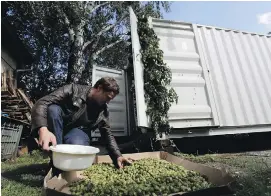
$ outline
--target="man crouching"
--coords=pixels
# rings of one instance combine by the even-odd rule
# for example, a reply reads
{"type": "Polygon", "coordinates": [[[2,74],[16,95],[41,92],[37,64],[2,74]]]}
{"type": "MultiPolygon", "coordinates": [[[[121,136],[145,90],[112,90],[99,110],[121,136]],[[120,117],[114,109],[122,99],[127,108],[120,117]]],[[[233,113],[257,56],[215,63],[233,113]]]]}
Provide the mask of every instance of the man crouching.
{"type": "MultiPolygon", "coordinates": [[[[107,104],[119,94],[119,86],[114,78],[105,77],[98,80],[93,87],[85,85],[71,84],[66,85],[45,96],[37,101],[31,111],[32,133],[36,134],[39,138],[39,144],[43,150],[49,150],[49,143],[52,143],[52,145],[63,144],[90,145],[91,132],[98,128],[102,137],[106,142],[106,147],[112,160],[116,167],[122,168],[125,163],[131,163],[130,161],[122,156],[111,130],[109,123],[109,114],[107,104]]],[[[51,159],[51,164],[53,168],[53,173],[57,175],[62,172],[53,167],[51,159]]]]}

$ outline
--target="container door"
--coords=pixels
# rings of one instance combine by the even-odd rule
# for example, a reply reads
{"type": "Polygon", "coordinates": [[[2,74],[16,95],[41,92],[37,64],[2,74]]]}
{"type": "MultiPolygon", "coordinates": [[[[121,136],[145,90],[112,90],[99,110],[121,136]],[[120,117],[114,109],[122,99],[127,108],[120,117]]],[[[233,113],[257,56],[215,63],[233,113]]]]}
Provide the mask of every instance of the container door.
{"type": "MultiPolygon", "coordinates": [[[[179,96],[178,104],[173,104],[168,113],[170,124],[173,128],[206,127],[219,126],[219,120],[217,115],[216,108],[208,74],[208,70],[205,65],[202,52],[198,48],[195,34],[194,33],[192,24],[182,23],[156,19],[151,19],[150,24],[160,40],[160,49],[162,49],[164,53],[164,61],[170,68],[172,72],[172,78],[171,87],[173,87],[179,96]]],[[[146,107],[144,96],[143,65],[140,58],[140,47],[139,38],[137,32],[137,19],[132,9],[130,9],[131,30],[133,50],[134,70],[137,106],[138,124],[140,126],[146,127],[149,125],[145,111],[146,107]]]]}
{"type": "Polygon", "coordinates": [[[139,37],[137,31],[137,18],[131,7],[129,8],[130,14],[131,35],[132,43],[133,60],[134,76],[135,88],[136,100],[137,120],[137,126],[140,127],[149,127],[150,125],[148,118],[146,114],[147,104],[146,106],[144,95],[144,90],[143,69],[143,64],[141,60],[140,47],[139,37]]]}
{"type": "MultiPolygon", "coordinates": [[[[120,88],[120,93],[108,104],[109,114],[109,120],[113,136],[127,136],[127,125],[126,96],[126,89],[125,76],[124,71],[114,70],[116,69],[103,68],[98,66],[94,66],[93,68],[92,79],[93,86],[96,82],[98,80],[102,77],[111,77],[115,78],[120,88]]],[[[96,130],[92,136],[95,137],[100,137],[100,135],[99,130],[96,130]]]]}

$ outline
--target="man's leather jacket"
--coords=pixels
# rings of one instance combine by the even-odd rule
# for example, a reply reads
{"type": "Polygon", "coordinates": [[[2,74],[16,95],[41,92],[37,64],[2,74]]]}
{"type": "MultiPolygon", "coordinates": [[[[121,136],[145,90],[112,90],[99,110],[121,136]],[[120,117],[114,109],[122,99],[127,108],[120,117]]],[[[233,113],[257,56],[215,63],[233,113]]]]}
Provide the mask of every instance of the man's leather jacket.
{"type": "MultiPolygon", "coordinates": [[[[80,117],[87,109],[86,101],[88,92],[90,91],[91,87],[86,85],[69,84],[60,88],[48,95],[42,98],[37,101],[32,109],[31,113],[32,131],[36,133],[40,127],[48,127],[47,120],[47,109],[49,105],[54,104],[61,106],[61,108],[71,111],[71,114],[69,122],[66,126],[68,127],[76,122],[80,117]]],[[[111,129],[109,123],[109,114],[106,103],[105,105],[101,107],[98,117],[89,127],[90,131],[93,131],[98,128],[100,131],[101,136],[106,142],[106,146],[110,156],[114,163],[121,154],[114,137],[112,134],[111,129]]]]}

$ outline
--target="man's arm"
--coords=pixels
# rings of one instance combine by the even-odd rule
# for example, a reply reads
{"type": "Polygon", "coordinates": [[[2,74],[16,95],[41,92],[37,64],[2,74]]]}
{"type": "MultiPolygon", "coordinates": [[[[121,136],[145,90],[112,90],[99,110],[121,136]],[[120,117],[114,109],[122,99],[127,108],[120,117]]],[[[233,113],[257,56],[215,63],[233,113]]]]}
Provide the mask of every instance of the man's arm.
{"type": "Polygon", "coordinates": [[[99,127],[98,125],[101,134],[102,140],[103,138],[106,142],[106,147],[112,160],[115,167],[119,168],[123,168],[125,164],[132,164],[132,160],[127,158],[123,157],[119,149],[115,139],[111,131],[111,129],[109,123],[109,113],[107,109],[107,107],[104,112],[104,119],[99,123],[99,127]]]}
{"type": "Polygon", "coordinates": [[[36,132],[37,131],[42,127],[48,127],[47,118],[47,111],[48,107],[52,104],[59,104],[68,97],[72,94],[73,90],[73,84],[69,84],[62,87],[61,87],[50,94],[48,95],[43,97],[37,101],[31,111],[31,117],[32,131],[36,132]]]}
{"type": "Polygon", "coordinates": [[[100,131],[101,137],[106,143],[106,147],[109,153],[109,155],[114,163],[117,163],[117,159],[122,156],[122,155],[119,149],[115,139],[111,131],[111,128],[109,124],[109,114],[107,110],[107,108],[104,113],[105,118],[99,123],[98,127],[100,131]]]}

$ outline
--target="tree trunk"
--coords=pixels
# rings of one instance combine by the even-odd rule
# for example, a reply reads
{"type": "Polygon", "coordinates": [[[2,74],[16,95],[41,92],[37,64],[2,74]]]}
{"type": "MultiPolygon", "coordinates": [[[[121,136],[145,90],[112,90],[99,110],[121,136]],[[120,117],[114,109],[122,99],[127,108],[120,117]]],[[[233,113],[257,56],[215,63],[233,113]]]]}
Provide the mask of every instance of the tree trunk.
{"type": "Polygon", "coordinates": [[[82,52],[78,46],[74,46],[74,50],[73,48],[69,57],[68,64],[68,68],[67,83],[78,83],[79,79],[81,78],[82,72],[81,70],[84,68],[83,61],[83,56],[82,52]]]}
{"type": "Polygon", "coordinates": [[[89,59],[82,74],[80,81],[80,84],[91,85],[92,85],[92,74],[93,62],[91,57],[89,57],[89,59]]]}
{"type": "Polygon", "coordinates": [[[83,21],[82,23],[78,25],[75,31],[75,38],[71,48],[70,55],[68,61],[68,68],[67,83],[78,83],[82,75],[82,71],[83,71],[85,66],[84,63],[84,56],[82,48],[83,50],[84,39],[83,35],[84,29],[83,31],[84,23],[83,21]]]}

